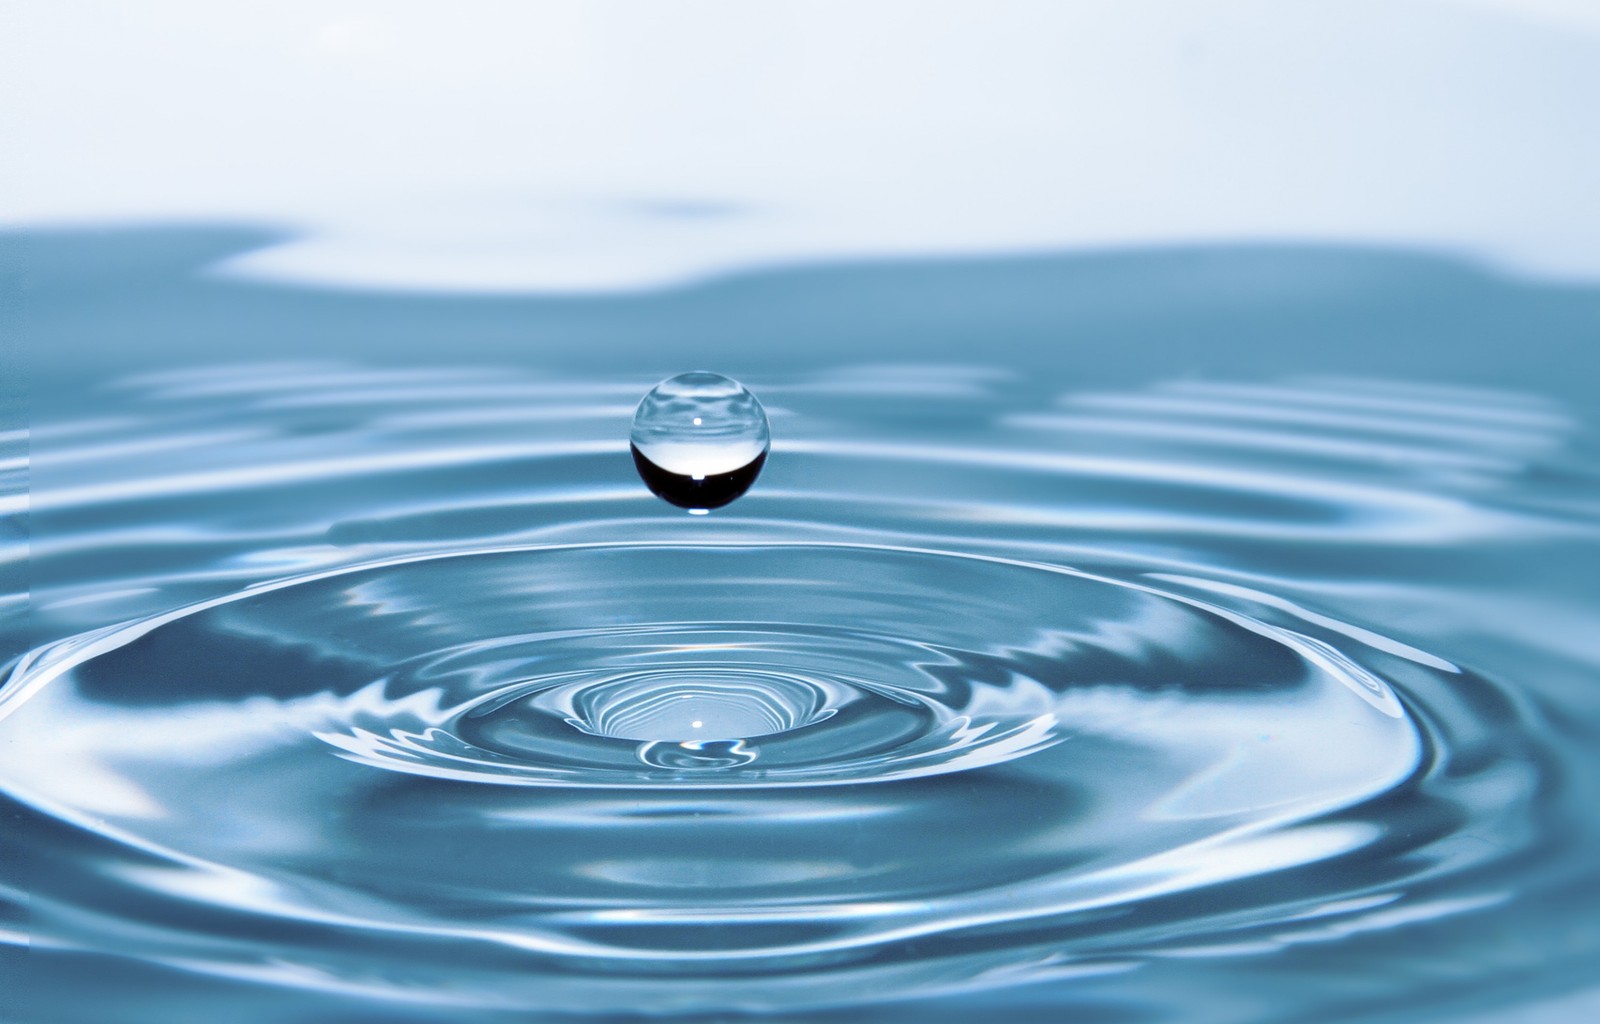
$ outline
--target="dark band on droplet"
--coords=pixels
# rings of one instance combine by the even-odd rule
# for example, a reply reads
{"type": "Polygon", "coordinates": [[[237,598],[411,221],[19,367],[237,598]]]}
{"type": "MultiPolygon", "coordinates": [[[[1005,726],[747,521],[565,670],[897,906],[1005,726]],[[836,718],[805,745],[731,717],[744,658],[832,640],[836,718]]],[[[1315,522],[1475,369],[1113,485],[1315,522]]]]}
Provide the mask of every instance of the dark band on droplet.
{"type": "Polygon", "coordinates": [[[767,456],[766,449],[746,465],[724,473],[711,474],[698,478],[669,471],[657,465],[644,455],[636,445],[630,445],[635,465],[640,476],[652,493],[675,506],[686,509],[705,510],[720,508],[736,500],[746,492],[760,475],[767,456]]]}

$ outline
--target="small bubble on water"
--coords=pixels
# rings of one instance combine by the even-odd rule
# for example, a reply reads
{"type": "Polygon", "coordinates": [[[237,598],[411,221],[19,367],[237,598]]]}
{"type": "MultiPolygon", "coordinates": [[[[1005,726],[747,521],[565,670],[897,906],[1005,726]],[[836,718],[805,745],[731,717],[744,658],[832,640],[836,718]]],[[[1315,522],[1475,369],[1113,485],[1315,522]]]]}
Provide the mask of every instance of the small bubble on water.
{"type": "Polygon", "coordinates": [[[758,399],[739,382],[716,373],[695,371],[665,379],[644,396],[636,411],[631,431],[631,450],[638,473],[650,490],[665,501],[698,515],[726,505],[743,495],[760,475],[770,447],[770,434],[766,415],[758,399]]]}

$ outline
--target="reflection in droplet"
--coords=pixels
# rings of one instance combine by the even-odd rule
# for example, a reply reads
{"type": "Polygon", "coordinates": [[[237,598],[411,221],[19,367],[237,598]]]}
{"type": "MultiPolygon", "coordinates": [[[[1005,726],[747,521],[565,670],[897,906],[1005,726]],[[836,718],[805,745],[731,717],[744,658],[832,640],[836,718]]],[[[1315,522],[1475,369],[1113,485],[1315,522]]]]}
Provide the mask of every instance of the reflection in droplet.
{"type": "Polygon", "coordinates": [[[769,449],[770,435],[765,411],[752,393],[736,381],[713,372],[693,371],[664,380],[648,393],[637,408],[631,432],[631,448],[637,470],[651,491],[670,503],[697,513],[725,506],[744,494],[759,476],[769,449]]]}

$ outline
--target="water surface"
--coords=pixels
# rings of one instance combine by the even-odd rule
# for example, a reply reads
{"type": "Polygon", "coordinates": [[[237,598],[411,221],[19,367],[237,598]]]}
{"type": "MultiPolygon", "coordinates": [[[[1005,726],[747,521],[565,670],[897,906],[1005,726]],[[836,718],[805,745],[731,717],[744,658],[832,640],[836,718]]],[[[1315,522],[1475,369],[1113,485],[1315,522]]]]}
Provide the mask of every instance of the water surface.
{"type": "Polygon", "coordinates": [[[1424,254],[1247,249],[792,270],[619,299],[457,299],[272,289],[194,275],[250,233],[153,231],[26,238],[33,429],[14,435],[13,495],[30,485],[30,596],[7,626],[14,663],[0,701],[6,927],[35,1020],[487,1020],[764,1016],[782,1020],[1133,1020],[1460,1019],[1473,1013],[1556,1013],[1587,986],[1595,953],[1595,529],[1594,412],[1580,357],[1600,320],[1594,291],[1516,281],[1424,254]],[[773,451],[750,494],[702,518],[653,498],[634,473],[627,440],[637,399],[663,375],[700,367],[737,375],[767,406],[773,451]]]}

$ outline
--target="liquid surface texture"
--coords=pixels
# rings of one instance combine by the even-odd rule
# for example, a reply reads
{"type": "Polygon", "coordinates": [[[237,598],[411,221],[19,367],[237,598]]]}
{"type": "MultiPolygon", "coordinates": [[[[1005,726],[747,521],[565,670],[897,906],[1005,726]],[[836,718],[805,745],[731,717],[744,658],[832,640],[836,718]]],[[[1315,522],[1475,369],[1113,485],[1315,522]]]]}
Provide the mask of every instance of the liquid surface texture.
{"type": "Polygon", "coordinates": [[[104,359],[40,364],[32,432],[9,438],[13,509],[28,514],[30,577],[14,577],[0,704],[0,948],[18,951],[26,1020],[142,1024],[377,1020],[421,1024],[658,1019],[803,1022],[1465,1020],[1504,1010],[1561,1019],[1589,984],[1600,935],[1596,919],[1596,510],[1593,409],[1556,349],[1534,350],[1594,298],[1473,276],[1458,268],[1279,253],[1277,307],[1250,253],[1125,263],[949,268],[913,292],[947,299],[911,332],[896,284],[812,271],[660,298],[521,305],[255,291],[149,269],[172,251],[133,243],[145,281],[96,307],[70,268],[123,265],[97,249],[39,285],[38,330],[105,338],[104,359]],[[1407,370],[1406,331],[1438,341],[1492,323],[1543,324],[1528,352],[1461,344],[1447,383],[1407,370]],[[749,473],[724,503],[652,483],[691,517],[640,487],[635,459],[681,479],[749,473]],[[181,344],[215,335],[217,309],[241,332],[242,362],[203,365],[181,344]],[[283,339],[345,336],[353,358],[274,355],[283,339]],[[1366,317],[1344,345],[1284,349],[1337,317],[1366,317]],[[427,322],[460,344],[448,365],[405,347],[427,322]],[[493,345],[523,330],[554,341],[538,366],[493,345]],[[1153,289],[1204,341],[1141,318],[1153,289]],[[818,341],[750,348],[762,322],[818,341]],[[1054,296],[1091,279],[1070,307],[1102,319],[1071,320],[1054,296]],[[1060,338],[1120,338],[1081,359],[1060,338]],[[751,386],[713,375],[662,376],[701,364],[728,368],[751,386]],[[854,337],[816,319],[843,308],[861,325],[854,337]]]}

